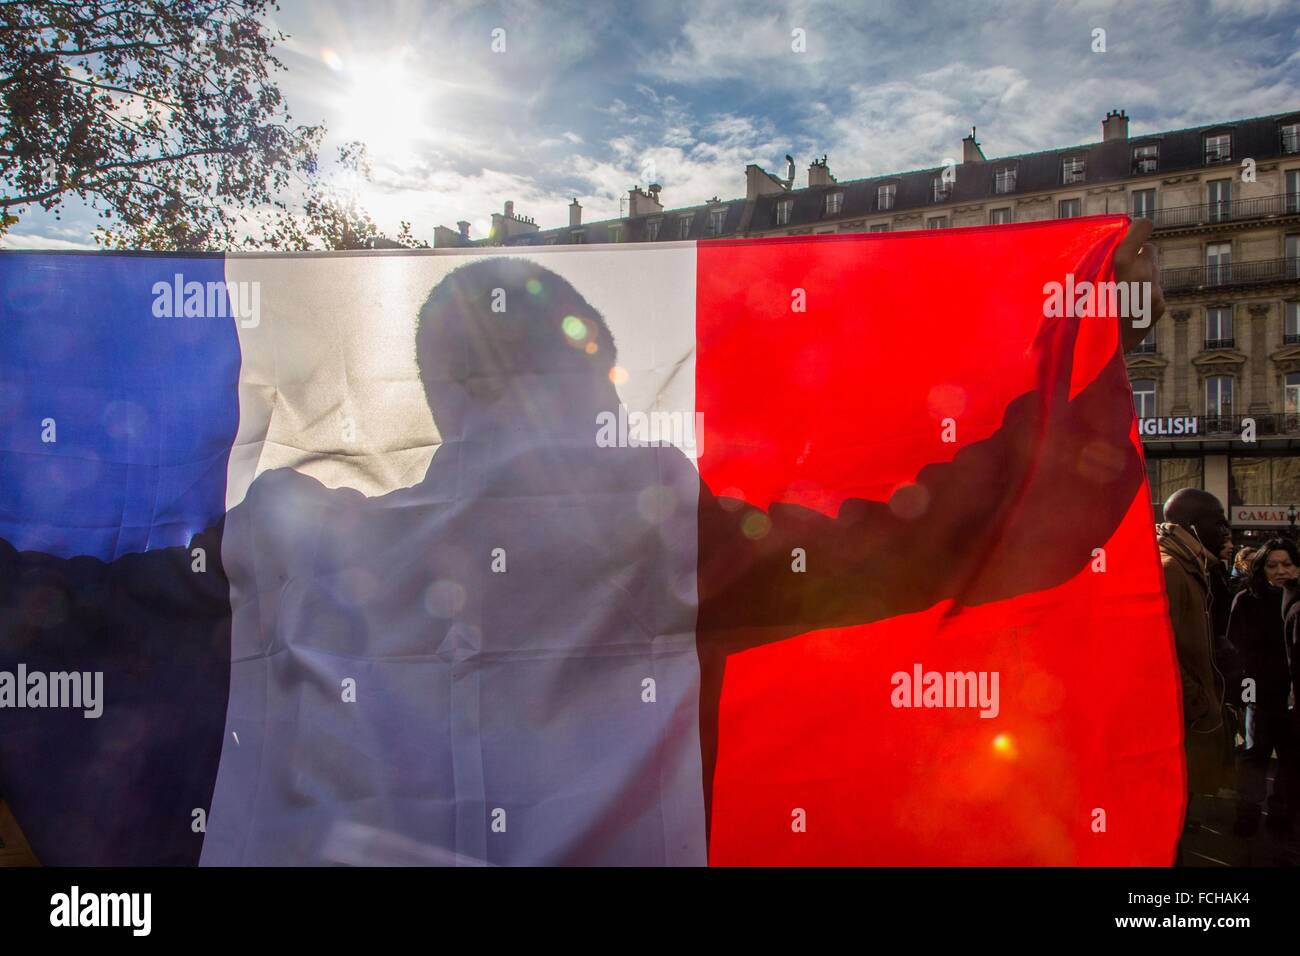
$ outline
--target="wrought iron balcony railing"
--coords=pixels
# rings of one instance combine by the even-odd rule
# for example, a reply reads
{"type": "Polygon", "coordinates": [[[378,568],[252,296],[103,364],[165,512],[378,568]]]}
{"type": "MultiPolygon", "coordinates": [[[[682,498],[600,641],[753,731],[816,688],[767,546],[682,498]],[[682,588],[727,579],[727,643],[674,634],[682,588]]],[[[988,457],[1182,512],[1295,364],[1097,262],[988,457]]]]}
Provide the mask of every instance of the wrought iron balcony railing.
{"type": "Polygon", "coordinates": [[[1229,349],[1234,348],[1234,337],[1228,337],[1226,338],[1206,339],[1204,345],[1204,350],[1212,350],[1229,349]]]}
{"type": "Polygon", "coordinates": [[[1161,284],[1165,292],[1282,282],[1300,279],[1300,257],[1233,262],[1226,264],[1168,268],[1161,270],[1161,284]]]}
{"type": "Polygon", "coordinates": [[[1245,220],[1275,218],[1283,216],[1300,214],[1300,193],[1284,193],[1268,196],[1183,206],[1177,206],[1148,211],[1144,217],[1151,219],[1155,228],[1182,228],[1245,220]]]}

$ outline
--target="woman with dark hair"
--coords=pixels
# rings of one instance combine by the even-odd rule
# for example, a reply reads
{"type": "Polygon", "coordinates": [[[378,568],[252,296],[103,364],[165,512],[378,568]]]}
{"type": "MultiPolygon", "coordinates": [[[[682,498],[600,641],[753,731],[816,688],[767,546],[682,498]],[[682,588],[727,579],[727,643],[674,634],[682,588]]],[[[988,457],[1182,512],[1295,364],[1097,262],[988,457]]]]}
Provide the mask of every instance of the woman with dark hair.
{"type": "Polygon", "coordinates": [[[1265,542],[1252,559],[1246,588],[1234,599],[1227,634],[1239,655],[1243,676],[1231,696],[1254,709],[1252,746],[1243,753],[1238,768],[1236,834],[1249,836],[1257,830],[1267,787],[1266,770],[1275,749],[1279,759],[1279,772],[1268,800],[1268,828],[1283,831],[1290,829],[1298,798],[1296,737],[1288,705],[1291,688],[1290,652],[1282,618],[1283,588],[1300,574],[1300,551],[1292,541],[1278,537],[1265,542]]]}

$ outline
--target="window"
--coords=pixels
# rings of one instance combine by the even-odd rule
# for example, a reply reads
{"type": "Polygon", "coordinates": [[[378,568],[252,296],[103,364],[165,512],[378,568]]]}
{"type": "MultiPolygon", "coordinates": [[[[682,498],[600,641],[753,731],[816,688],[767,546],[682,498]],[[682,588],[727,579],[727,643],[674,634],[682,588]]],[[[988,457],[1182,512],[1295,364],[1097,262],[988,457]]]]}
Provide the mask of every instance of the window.
{"type": "Polygon", "coordinates": [[[1228,219],[1230,215],[1232,179],[1210,180],[1207,184],[1208,214],[1210,222],[1216,222],[1228,219]]]}
{"type": "Polygon", "coordinates": [[[1062,161],[1061,174],[1061,184],[1072,184],[1085,182],[1086,164],[1084,158],[1070,158],[1062,161]]]}
{"type": "Polygon", "coordinates": [[[570,240],[571,244],[582,244],[584,240],[584,233],[580,230],[571,231],[570,240]]]}
{"type": "Polygon", "coordinates": [[[1291,416],[1300,415],[1300,373],[1296,372],[1286,374],[1284,388],[1284,410],[1286,415],[1291,416]]]}
{"type": "Polygon", "coordinates": [[[842,209],[844,195],[842,191],[834,191],[827,194],[825,198],[825,216],[835,216],[840,214],[842,209]]]}
{"type": "Polygon", "coordinates": [[[689,214],[679,218],[678,223],[678,229],[679,239],[687,239],[691,230],[693,215],[689,214]]]}
{"type": "Polygon", "coordinates": [[[1283,304],[1284,314],[1284,328],[1283,332],[1284,344],[1300,344],[1300,301],[1288,301],[1283,304]]]}
{"type": "Polygon", "coordinates": [[[622,234],[623,230],[621,224],[608,227],[609,243],[620,243],[622,240],[622,234]]]}
{"type": "Polygon", "coordinates": [[[932,191],[933,201],[938,202],[943,202],[950,198],[953,184],[951,180],[946,180],[944,175],[933,177],[932,186],[932,191]]]}
{"type": "Polygon", "coordinates": [[[1208,285],[1216,285],[1227,284],[1231,279],[1231,243],[1227,242],[1206,244],[1206,280],[1208,285]]]}
{"type": "Polygon", "coordinates": [[[1230,460],[1229,500],[1231,506],[1262,504],[1284,507],[1291,504],[1300,505],[1300,459],[1292,457],[1262,458],[1241,458],[1233,456],[1230,460]]]}
{"type": "Polygon", "coordinates": [[[1280,126],[1281,150],[1283,154],[1291,154],[1300,153],[1300,123],[1291,123],[1280,126]]]}
{"type": "Polygon", "coordinates": [[[947,216],[937,216],[927,218],[926,229],[939,229],[948,228],[949,221],[947,216]]]}
{"type": "Polygon", "coordinates": [[[1205,349],[1229,348],[1233,346],[1232,311],[1230,307],[1208,307],[1206,314],[1205,349]]]}
{"type": "Polygon", "coordinates": [[[990,210],[989,217],[989,221],[991,225],[1010,224],[1013,220],[1011,207],[1004,207],[990,210]]]}
{"type": "Polygon", "coordinates": [[[1156,208],[1156,192],[1154,188],[1137,190],[1132,193],[1132,214],[1134,218],[1140,218],[1153,219],[1156,208]]]}
{"type": "Polygon", "coordinates": [[[1138,418],[1156,418],[1156,382],[1151,379],[1133,380],[1132,389],[1135,409],[1138,418]]]}
{"type": "Polygon", "coordinates": [[[785,225],[789,224],[793,204],[793,200],[781,200],[776,205],[776,225],[785,225]]]}
{"type": "Polygon", "coordinates": [[[1154,353],[1158,350],[1154,325],[1146,336],[1133,350],[1134,353],[1154,353]]]}
{"type": "Polygon", "coordinates": [[[719,236],[723,233],[727,210],[721,209],[710,210],[710,235],[719,236]]]}
{"type": "Polygon", "coordinates": [[[895,183],[878,186],[877,193],[877,206],[879,210],[892,210],[894,206],[896,187],[895,183]]]}
{"type": "Polygon", "coordinates": [[[1233,379],[1229,376],[1213,376],[1206,379],[1205,392],[1205,415],[1210,418],[1226,419],[1232,417],[1233,387],[1233,379]]]}
{"type": "Polygon", "coordinates": [[[1285,175],[1285,211],[1291,214],[1300,213],[1300,169],[1287,171],[1285,175]]]}
{"type": "Polygon", "coordinates": [[[1134,146],[1132,157],[1132,170],[1134,175],[1154,173],[1158,171],[1158,161],[1159,149],[1158,145],[1153,145],[1134,146]]]}
{"type": "Polygon", "coordinates": [[[879,223],[871,225],[869,231],[873,233],[886,233],[890,231],[890,223],[879,223]]]}
{"type": "Polygon", "coordinates": [[[1200,456],[1193,458],[1181,458],[1147,459],[1148,471],[1157,517],[1163,520],[1161,513],[1162,503],[1176,490],[1187,487],[1199,488],[1203,487],[1203,460],[1200,456]]]}
{"type": "Polygon", "coordinates": [[[995,194],[1006,194],[1014,191],[1016,183],[1016,167],[1006,167],[996,171],[994,179],[995,194]]]}
{"type": "Polygon", "coordinates": [[[1081,199],[1076,198],[1074,199],[1066,199],[1058,201],[1058,218],[1062,219],[1079,217],[1081,214],[1081,199]]]}
{"type": "Polygon", "coordinates": [[[650,220],[646,222],[646,241],[655,241],[658,235],[662,220],[650,220]]]}
{"type": "Polygon", "coordinates": [[[1210,164],[1228,161],[1232,160],[1231,134],[1216,134],[1207,136],[1204,140],[1204,164],[1210,164]]]}
{"type": "Polygon", "coordinates": [[[1286,235],[1284,247],[1286,275],[1290,280],[1300,277],[1300,235],[1286,235]]]}

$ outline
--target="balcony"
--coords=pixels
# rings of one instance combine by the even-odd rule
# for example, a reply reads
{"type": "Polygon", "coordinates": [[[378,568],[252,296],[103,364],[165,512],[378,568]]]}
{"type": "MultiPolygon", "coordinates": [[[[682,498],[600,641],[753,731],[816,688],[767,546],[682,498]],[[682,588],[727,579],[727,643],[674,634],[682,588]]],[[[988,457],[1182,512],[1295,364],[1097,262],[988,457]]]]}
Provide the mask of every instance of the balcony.
{"type": "Polygon", "coordinates": [[[1143,217],[1151,219],[1156,229],[1188,228],[1249,220],[1277,218],[1300,215],[1300,193],[1285,193],[1276,195],[1229,201],[1170,207],[1149,212],[1143,217]]]}
{"type": "Polygon", "coordinates": [[[1204,345],[1204,350],[1217,350],[1230,349],[1234,348],[1234,337],[1228,337],[1226,338],[1206,339],[1204,345]]]}
{"type": "Polygon", "coordinates": [[[1263,285],[1296,281],[1300,276],[1300,258],[1280,258],[1211,265],[1161,269],[1161,284],[1166,293],[1190,294],[1202,290],[1239,286],[1263,285]]]}
{"type": "Polygon", "coordinates": [[[1153,341],[1149,342],[1144,340],[1131,350],[1129,354],[1153,354],[1157,352],[1157,343],[1153,341]]]}
{"type": "Polygon", "coordinates": [[[1300,333],[1284,333],[1283,338],[1283,345],[1295,345],[1300,344],[1300,333]]]}

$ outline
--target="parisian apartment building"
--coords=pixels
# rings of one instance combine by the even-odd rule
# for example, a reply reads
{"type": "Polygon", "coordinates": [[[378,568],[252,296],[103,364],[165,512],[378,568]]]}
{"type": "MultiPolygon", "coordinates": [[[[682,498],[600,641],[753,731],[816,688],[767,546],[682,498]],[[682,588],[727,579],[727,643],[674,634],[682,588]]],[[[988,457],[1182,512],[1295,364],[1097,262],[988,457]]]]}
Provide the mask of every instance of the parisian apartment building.
{"type": "Polygon", "coordinates": [[[1126,112],[1115,110],[1104,116],[1099,142],[993,159],[986,158],[973,130],[960,144],[960,164],[841,182],[833,176],[827,156],[814,159],[796,187],[794,160],[788,157],[783,177],[751,164],[745,170],[745,197],[668,210],[659,184],[631,187],[617,219],[584,223],[580,201],[570,203],[568,225],[543,230],[506,201],[486,238],[470,239],[468,222],[435,230],[435,245],[556,245],[891,231],[1002,224],[1122,212],[1152,220],[1169,314],[1138,348],[1126,357],[1157,516],[1160,502],[1179,487],[1203,487],[1225,502],[1236,538],[1246,544],[1283,531],[1294,534],[1300,502],[1300,112],[1234,120],[1200,127],[1131,136],[1126,112]]]}

